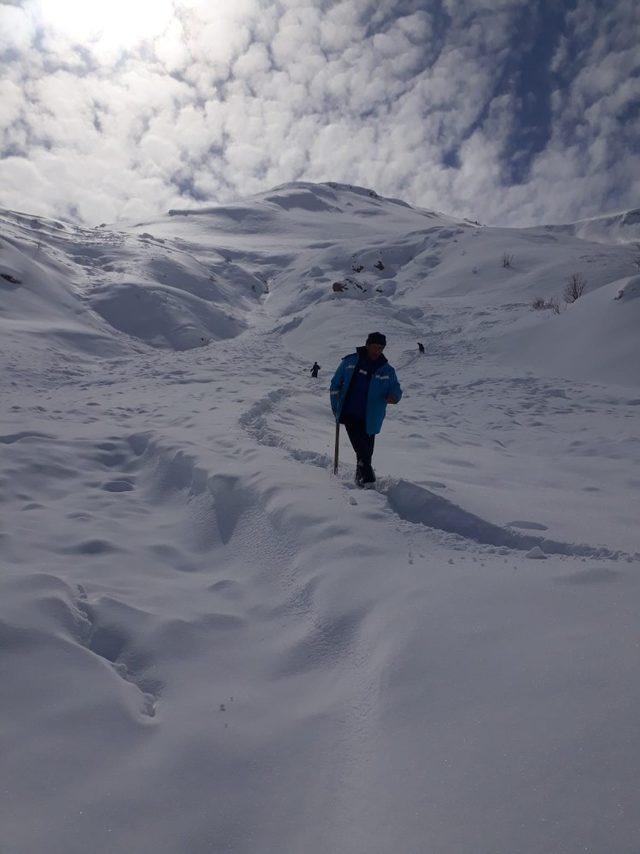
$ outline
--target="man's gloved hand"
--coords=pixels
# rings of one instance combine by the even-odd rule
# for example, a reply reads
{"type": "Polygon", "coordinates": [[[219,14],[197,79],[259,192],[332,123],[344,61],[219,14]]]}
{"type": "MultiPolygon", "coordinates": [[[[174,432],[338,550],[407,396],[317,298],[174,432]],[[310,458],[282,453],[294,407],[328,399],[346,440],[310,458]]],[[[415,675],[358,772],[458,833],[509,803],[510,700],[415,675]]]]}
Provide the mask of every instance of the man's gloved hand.
{"type": "Polygon", "coordinates": [[[386,398],[386,402],[389,404],[396,404],[398,403],[398,399],[393,396],[389,396],[386,398]]]}

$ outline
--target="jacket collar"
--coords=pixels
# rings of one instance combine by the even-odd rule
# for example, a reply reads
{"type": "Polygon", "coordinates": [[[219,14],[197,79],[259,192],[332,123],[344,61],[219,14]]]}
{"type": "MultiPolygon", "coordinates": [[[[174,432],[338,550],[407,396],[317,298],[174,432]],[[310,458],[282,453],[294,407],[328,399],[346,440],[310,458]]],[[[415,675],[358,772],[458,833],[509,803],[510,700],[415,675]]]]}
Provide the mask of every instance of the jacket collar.
{"type": "MultiPolygon", "coordinates": [[[[367,352],[366,346],[359,346],[356,351],[357,354],[360,359],[365,359],[370,361],[367,352]]],[[[389,363],[384,354],[381,354],[379,358],[374,362],[370,362],[375,365],[377,369],[389,363]]]]}

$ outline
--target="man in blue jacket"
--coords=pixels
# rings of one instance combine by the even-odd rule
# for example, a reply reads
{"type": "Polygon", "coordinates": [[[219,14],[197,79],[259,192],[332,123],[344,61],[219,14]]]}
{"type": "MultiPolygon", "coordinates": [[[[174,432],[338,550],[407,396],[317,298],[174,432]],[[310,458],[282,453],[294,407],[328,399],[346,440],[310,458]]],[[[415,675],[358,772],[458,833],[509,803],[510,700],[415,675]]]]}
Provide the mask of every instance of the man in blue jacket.
{"type": "Polygon", "coordinates": [[[356,482],[360,487],[375,482],[375,474],[371,466],[375,436],[379,433],[385,416],[387,404],[397,404],[403,395],[395,372],[382,353],[386,344],[386,338],[381,332],[373,332],[368,336],[364,347],[358,347],[356,352],[343,358],[332,379],[330,389],[332,411],[337,422],[344,424],[357,459],[356,482]]]}

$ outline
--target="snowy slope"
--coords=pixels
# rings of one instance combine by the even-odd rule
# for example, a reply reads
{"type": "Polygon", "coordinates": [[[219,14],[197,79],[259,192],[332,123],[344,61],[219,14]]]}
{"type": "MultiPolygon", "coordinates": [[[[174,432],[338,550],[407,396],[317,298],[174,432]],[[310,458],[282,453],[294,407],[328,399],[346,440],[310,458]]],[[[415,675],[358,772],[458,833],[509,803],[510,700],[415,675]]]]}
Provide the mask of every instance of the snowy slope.
{"type": "Polygon", "coordinates": [[[555,375],[639,388],[640,384],[640,355],[638,348],[640,341],[640,274],[619,279],[586,294],[558,316],[552,316],[549,322],[541,323],[530,317],[517,324],[517,328],[505,335],[498,345],[515,361],[535,366],[538,371],[548,375],[555,375]]]}
{"type": "Polygon", "coordinates": [[[597,217],[579,221],[573,225],[574,233],[586,240],[600,241],[606,243],[619,243],[636,242],[636,251],[640,242],[640,208],[607,216],[597,217]]]}
{"type": "Polygon", "coordinates": [[[293,184],[228,206],[171,213],[152,222],[87,229],[4,211],[0,223],[0,323],[2,342],[0,453],[0,735],[5,783],[0,808],[0,850],[16,854],[238,852],[530,854],[633,851],[638,839],[637,625],[640,549],[636,519],[640,487],[638,281],[631,244],[588,242],[570,228],[494,229],[423,210],[344,184],[293,184]],[[326,386],[334,367],[373,329],[382,329],[405,392],[376,441],[377,490],[359,491],[352,486],[353,455],[343,435],[339,477],[330,475],[334,439],[326,386]],[[587,294],[560,314],[530,310],[532,298],[561,295],[566,277],[577,270],[587,279],[587,294]],[[314,358],[322,365],[319,382],[308,376],[314,358]]]}

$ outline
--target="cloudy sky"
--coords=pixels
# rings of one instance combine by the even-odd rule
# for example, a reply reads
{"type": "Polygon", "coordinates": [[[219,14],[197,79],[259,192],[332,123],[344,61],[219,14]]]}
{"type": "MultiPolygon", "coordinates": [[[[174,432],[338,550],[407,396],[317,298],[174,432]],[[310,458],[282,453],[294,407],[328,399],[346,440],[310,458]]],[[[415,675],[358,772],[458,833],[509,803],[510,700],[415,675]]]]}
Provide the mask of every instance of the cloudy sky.
{"type": "Polygon", "coordinates": [[[0,0],[0,206],[91,223],[148,218],[171,207],[225,201],[295,180],[332,180],[361,185],[424,206],[498,225],[564,221],[640,206],[640,2],[634,0],[191,0],[0,0]]]}

